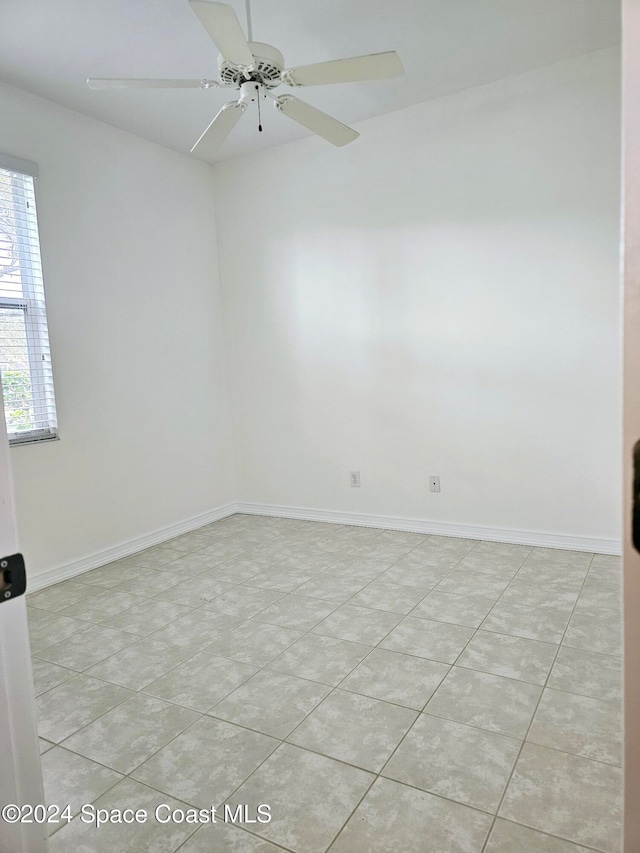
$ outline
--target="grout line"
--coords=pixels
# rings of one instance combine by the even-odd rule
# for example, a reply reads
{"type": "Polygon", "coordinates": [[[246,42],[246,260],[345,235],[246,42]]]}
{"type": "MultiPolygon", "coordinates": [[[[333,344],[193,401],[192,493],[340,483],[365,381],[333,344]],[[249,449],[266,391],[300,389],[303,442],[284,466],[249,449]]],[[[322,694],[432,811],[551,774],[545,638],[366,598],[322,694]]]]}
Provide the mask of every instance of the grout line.
{"type": "MultiPolygon", "coordinates": [[[[518,827],[527,829],[531,831],[539,833],[544,836],[577,846],[579,852],[583,849],[595,853],[606,853],[600,849],[592,847],[588,845],[572,842],[565,838],[555,835],[551,833],[536,829],[527,825],[519,823],[508,818],[500,817],[500,820],[518,827]]],[[[493,825],[491,829],[493,831],[493,825]]]]}

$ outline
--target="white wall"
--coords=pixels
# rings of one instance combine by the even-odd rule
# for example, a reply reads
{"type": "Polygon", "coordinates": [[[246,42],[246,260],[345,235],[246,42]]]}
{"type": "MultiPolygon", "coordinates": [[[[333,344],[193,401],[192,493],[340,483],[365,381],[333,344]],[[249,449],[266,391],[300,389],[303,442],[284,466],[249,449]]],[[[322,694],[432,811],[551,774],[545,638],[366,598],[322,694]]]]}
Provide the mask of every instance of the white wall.
{"type": "Polygon", "coordinates": [[[12,448],[20,538],[32,579],[42,572],[116,546],[211,510],[233,499],[229,409],[224,375],[211,169],[205,165],[15,89],[0,86],[0,151],[38,162],[37,199],[60,436],[60,441],[12,448]]]}
{"type": "Polygon", "coordinates": [[[357,143],[337,150],[316,137],[215,167],[220,268],[229,319],[239,500],[619,540],[618,230],[619,226],[619,53],[612,48],[364,122],[357,143]],[[438,496],[428,492],[427,476],[440,474],[443,489],[438,496]],[[361,470],[362,488],[349,488],[348,470],[361,470]]]}

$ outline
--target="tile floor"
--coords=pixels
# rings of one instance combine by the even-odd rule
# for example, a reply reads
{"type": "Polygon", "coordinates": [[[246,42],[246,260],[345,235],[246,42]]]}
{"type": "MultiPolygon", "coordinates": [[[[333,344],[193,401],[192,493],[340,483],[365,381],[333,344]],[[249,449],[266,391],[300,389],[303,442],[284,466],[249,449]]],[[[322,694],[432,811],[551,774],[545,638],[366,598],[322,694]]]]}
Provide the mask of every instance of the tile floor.
{"type": "Polygon", "coordinates": [[[621,801],[621,713],[620,560],[609,556],[298,521],[237,515],[27,597],[47,801],[78,811],[84,802],[107,808],[199,807],[245,804],[252,818],[259,803],[271,806],[271,823],[196,825],[181,823],[93,827],[76,819],[51,834],[51,853],[175,853],[278,853],[573,853],[620,851],[621,801]]]}

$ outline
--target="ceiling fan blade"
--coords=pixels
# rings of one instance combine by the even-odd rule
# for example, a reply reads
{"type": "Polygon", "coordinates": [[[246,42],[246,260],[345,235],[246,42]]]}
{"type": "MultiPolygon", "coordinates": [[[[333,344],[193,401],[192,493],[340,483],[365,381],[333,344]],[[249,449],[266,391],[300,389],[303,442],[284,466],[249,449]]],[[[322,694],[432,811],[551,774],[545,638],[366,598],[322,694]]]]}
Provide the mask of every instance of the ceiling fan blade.
{"type": "Polygon", "coordinates": [[[254,62],[254,58],[234,10],[228,5],[210,0],[189,0],[192,9],[199,19],[225,60],[235,65],[244,66],[251,66],[254,62]]]}
{"type": "Polygon", "coordinates": [[[95,90],[110,89],[135,88],[201,88],[205,89],[219,86],[218,82],[212,80],[178,79],[149,79],[127,78],[88,78],[87,83],[88,87],[95,90]]]}
{"type": "Polygon", "coordinates": [[[190,153],[194,153],[198,149],[198,154],[209,153],[214,153],[223,143],[227,138],[245,111],[246,105],[239,102],[232,102],[223,106],[192,148],[190,153]]]}
{"type": "Polygon", "coordinates": [[[283,82],[296,86],[309,86],[363,81],[390,78],[404,74],[404,68],[400,59],[395,51],[390,51],[313,64],[285,70],[282,75],[283,82]]]}
{"type": "Polygon", "coordinates": [[[316,108],[290,95],[285,95],[275,101],[278,110],[294,121],[298,123],[337,146],[342,146],[355,140],[360,135],[356,131],[316,108]]]}

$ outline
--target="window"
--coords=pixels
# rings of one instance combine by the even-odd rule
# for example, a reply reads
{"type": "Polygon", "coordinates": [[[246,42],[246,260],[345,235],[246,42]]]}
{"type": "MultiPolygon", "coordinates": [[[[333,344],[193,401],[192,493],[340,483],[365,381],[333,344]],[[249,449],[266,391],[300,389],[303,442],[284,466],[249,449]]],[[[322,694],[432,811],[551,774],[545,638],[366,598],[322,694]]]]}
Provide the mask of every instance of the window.
{"type": "Polygon", "coordinates": [[[16,444],[57,437],[57,425],[40,253],[33,179],[37,176],[37,167],[33,164],[0,154],[0,366],[6,422],[10,443],[16,444]]]}

